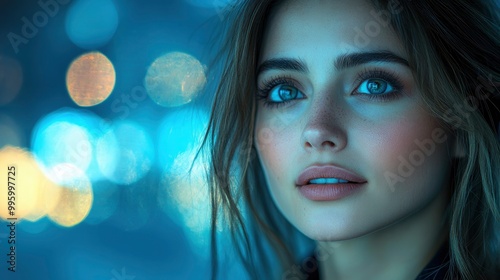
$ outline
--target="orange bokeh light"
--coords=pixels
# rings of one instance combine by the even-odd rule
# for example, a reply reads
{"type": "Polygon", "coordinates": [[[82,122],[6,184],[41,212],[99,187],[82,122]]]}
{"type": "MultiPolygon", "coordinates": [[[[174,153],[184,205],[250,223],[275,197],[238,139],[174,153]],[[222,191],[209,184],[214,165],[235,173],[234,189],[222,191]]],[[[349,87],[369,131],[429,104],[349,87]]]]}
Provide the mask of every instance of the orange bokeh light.
{"type": "Polygon", "coordinates": [[[66,81],[68,91],[70,96],[76,104],[83,107],[87,107],[96,105],[102,102],[109,97],[114,88],[116,80],[116,72],[110,60],[100,52],[92,52],[83,55],[74,60],[67,72],[66,81]]]}

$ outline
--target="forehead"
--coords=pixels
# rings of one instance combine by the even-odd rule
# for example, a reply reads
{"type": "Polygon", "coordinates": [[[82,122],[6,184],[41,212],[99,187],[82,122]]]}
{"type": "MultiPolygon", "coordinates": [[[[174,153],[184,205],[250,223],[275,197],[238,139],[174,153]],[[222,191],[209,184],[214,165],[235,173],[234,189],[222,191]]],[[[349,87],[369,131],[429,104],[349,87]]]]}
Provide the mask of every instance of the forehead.
{"type": "Polygon", "coordinates": [[[390,50],[404,57],[404,51],[401,42],[392,29],[388,22],[392,14],[388,11],[376,9],[369,0],[352,0],[348,1],[338,0],[289,0],[276,7],[269,19],[264,34],[260,61],[277,56],[299,56],[306,58],[313,55],[319,59],[324,56],[330,56],[353,51],[378,50],[390,50]]]}

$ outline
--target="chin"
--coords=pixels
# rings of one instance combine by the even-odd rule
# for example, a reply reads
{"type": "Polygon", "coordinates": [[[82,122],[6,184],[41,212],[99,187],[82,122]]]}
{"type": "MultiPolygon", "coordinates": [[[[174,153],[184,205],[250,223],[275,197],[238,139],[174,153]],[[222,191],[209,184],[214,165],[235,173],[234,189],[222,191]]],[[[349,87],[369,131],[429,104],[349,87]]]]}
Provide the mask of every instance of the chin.
{"type": "Polygon", "coordinates": [[[377,231],[377,229],[366,229],[362,230],[351,227],[347,227],[342,228],[338,227],[334,227],[327,225],[319,225],[315,227],[303,228],[298,228],[303,234],[313,240],[318,241],[343,241],[353,239],[369,234],[374,231],[377,231]]]}
{"type": "Polygon", "coordinates": [[[384,225],[371,224],[363,219],[356,218],[355,215],[342,215],[333,211],[320,211],[316,208],[311,211],[304,211],[303,215],[288,218],[298,230],[311,239],[318,241],[340,241],[352,239],[365,235],[378,230],[384,227],[384,225]]]}

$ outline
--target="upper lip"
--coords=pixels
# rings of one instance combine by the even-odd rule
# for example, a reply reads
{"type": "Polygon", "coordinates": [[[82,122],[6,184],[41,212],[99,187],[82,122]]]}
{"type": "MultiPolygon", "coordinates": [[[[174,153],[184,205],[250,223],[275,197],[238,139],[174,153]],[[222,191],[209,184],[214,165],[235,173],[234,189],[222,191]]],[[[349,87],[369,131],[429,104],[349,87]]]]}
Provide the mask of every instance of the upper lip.
{"type": "Polygon", "coordinates": [[[351,171],[345,169],[334,165],[314,165],[306,168],[299,176],[295,182],[297,186],[302,186],[308,184],[310,180],[318,178],[336,178],[349,181],[355,183],[363,183],[367,181],[360,176],[351,171]]]}

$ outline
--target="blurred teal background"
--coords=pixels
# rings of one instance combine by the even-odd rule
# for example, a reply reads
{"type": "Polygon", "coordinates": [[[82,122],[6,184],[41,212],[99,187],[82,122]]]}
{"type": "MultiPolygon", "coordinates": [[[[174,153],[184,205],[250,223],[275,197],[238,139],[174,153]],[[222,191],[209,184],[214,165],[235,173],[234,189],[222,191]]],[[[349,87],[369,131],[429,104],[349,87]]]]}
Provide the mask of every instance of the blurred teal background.
{"type": "MultiPolygon", "coordinates": [[[[187,172],[208,119],[215,77],[207,75],[216,46],[213,42],[215,32],[223,22],[223,11],[235,4],[237,0],[171,0],[167,1],[81,0],[3,1],[0,7],[0,279],[103,279],[110,280],[169,279],[207,279],[210,272],[209,245],[209,216],[208,197],[202,176],[206,163],[201,161],[194,164],[192,174],[187,172]],[[8,254],[10,250],[7,205],[7,166],[16,165],[16,272],[9,271],[8,254]]],[[[224,264],[226,277],[239,276],[240,266],[230,256],[224,264]]]]}

